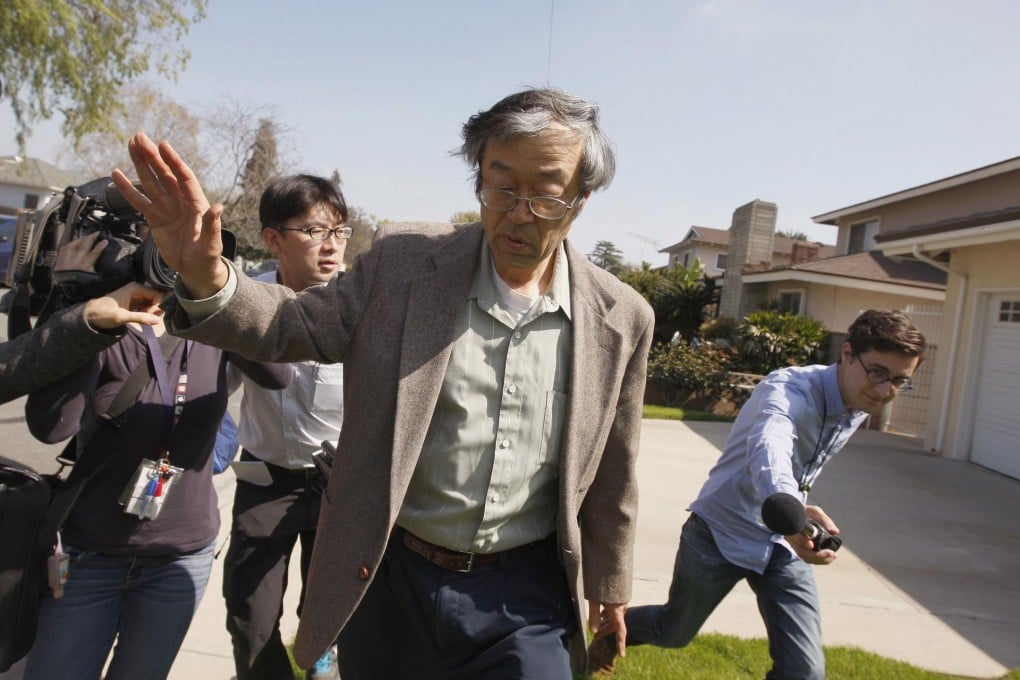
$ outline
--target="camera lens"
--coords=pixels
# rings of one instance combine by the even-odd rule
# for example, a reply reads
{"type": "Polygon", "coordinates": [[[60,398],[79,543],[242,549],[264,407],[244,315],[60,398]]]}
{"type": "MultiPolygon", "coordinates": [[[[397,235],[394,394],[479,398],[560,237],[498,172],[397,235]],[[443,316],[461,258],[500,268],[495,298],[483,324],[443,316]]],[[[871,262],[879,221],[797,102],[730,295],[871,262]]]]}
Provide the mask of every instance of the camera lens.
{"type": "Polygon", "coordinates": [[[158,251],[155,241],[149,235],[142,244],[142,273],[146,284],[154,288],[165,290],[172,290],[178,274],[164,262],[158,251]]]}

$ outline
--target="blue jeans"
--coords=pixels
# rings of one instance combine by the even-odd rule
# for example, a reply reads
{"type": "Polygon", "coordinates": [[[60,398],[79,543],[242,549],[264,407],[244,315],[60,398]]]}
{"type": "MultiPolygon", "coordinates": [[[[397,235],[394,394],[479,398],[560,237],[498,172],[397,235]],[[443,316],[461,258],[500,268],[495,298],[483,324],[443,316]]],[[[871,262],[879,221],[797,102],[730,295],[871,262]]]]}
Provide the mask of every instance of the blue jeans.
{"type": "Polygon", "coordinates": [[[726,560],[718,549],[707,524],[698,515],[691,515],[683,528],[668,599],[664,605],[634,607],[627,612],[628,645],[649,644],[664,647],[683,647],[691,641],[714,609],[741,579],[746,579],[757,597],[758,608],[766,627],[773,666],[766,678],[820,679],[825,677],[825,660],[823,654],[818,594],[811,566],[783,547],[776,546],[763,575],[735,565],[726,560]]]}
{"type": "Polygon", "coordinates": [[[106,676],[107,680],[161,679],[167,676],[204,592],[212,568],[214,544],[186,555],[150,557],[102,555],[64,546],[70,558],[70,574],[61,599],[47,598],[41,603],[36,641],[27,659],[24,680],[98,680],[115,639],[116,647],[106,676]]]}

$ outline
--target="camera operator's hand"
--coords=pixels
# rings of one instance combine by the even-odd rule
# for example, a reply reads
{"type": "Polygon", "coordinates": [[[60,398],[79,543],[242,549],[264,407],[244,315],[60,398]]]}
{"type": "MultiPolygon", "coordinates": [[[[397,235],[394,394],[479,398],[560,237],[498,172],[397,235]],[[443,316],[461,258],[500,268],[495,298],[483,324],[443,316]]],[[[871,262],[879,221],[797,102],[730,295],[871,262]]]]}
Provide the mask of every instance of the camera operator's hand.
{"type": "Polygon", "coordinates": [[[54,266],[54,272],[78,271],[89,272],[95,272],[94,265],[105,249],[106,241],[99,238],[101,234],[98,230],[83,237],[71,240],[59,248],[54,266]]]}
{"type": "Polygon", "coordinates": [[[212,296],[226,285],[229,275],[228,267],[220,259],[223,250],[220,232],[221,205],[211,206],[195,174],[165,140],[158,146],[143,133],[139,132],[129,141],[128,149],[144,192],[139,191],[121,170],[116,169],[111,173],[114,183],[131,205],[145,216],[163,260],[178,273],[181,281],[191,296],[200,299],[212,296]]]}
{"type": "Polygon", "coordinates": [[[86,320],[92,328],[107,330],[114,329],[129,323],[156,325],[162,321],[162,312],[159,308],[159,304],[165,296],[163,292],[132,282],[104,296],[88,301],[85,305],[86,320]]]}
{"type": "MultiPolygon", "coordinates": [[[[826,565],[836,560],[837,554],[834,550],[828,549],[814,552],[814,541],[803,534],[796,534],[784,537],[795,551],[804,561],[813,564],[826,565]]],[[[818,505],[806,505],[805,510],[807,517],[815,520],[833,535],[839,535],[839,529],[832,520],[818,505]]]]}

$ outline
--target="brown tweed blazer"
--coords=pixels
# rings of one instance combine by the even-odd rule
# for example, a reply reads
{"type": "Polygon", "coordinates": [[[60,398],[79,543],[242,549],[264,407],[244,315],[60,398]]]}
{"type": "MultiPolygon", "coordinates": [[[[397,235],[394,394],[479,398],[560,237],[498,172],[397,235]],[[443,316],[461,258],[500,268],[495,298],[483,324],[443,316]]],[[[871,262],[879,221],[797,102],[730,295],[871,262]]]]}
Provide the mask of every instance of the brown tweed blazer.
{"type": "MultiPolygon", "coordinates": [[[[229,306],[192,327],[172,297],[167,304],[172,332],[264,361],[312,360],[344,363],[345,419],[317,533],[295,651],[299,665],[309,667],[332,642],[360,602],[381,559],[423,444],[451,352],[455,320],[462,313],[484,234],[480,224],[454,230],[449,225],[389,226],[344,277],[296,296],[285,287],[254,282],[242,276],[229,306]]],[[[568,244],[566,250],[570,269],[573,340],[569,399],[561,452],[558,540],[561,560],[572,591],[580,632],[570,643],[575,665],[584,664],[583,598],[618,604],[630,600],[637,494],[635,471],[647,358],[653,328],[653,312],[634,290],[592,264],[568,244]]]]}

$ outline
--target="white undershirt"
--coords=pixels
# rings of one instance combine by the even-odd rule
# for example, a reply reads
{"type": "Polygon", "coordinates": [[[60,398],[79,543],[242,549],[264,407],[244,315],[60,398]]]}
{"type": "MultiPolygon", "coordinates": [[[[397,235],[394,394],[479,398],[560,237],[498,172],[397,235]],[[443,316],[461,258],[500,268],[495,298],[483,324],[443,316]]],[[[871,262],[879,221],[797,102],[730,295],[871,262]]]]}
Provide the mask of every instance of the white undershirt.
{"type": "Polygon", "coordinates": [[[521,320],[524,316],[541,296],[530,297],[515,290],[506,282],[500,277],[493,264],[493,278],[496,289],[500,295],[504,306],[514,320],[515,324],[519,324],[521,320]]]}

